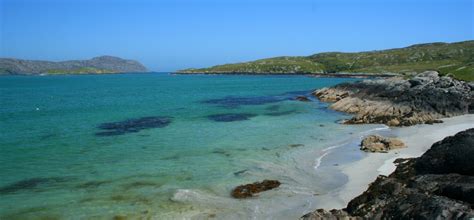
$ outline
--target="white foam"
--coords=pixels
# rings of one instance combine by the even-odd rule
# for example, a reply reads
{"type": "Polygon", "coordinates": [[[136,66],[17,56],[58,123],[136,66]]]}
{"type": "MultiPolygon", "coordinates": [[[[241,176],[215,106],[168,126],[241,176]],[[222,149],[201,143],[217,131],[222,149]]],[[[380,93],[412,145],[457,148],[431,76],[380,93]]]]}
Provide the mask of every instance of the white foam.
{"type": "Polygon", "coordinates": [[[390,127],[386,125],[379,125],[382,127],[379,127],[367,130],[367,131],[360,132],[360,134],[364,135],[364,136],[371,133],[376,132],[374,131],[389,130],[390,128],[390,127]]]}
{"type": "Polygon", "coordinates": [[[321,156],[316,159],[314,167],[315,170],[318,169],[321,164],[323,158],[331,152],[324,152],[321,156]]]}

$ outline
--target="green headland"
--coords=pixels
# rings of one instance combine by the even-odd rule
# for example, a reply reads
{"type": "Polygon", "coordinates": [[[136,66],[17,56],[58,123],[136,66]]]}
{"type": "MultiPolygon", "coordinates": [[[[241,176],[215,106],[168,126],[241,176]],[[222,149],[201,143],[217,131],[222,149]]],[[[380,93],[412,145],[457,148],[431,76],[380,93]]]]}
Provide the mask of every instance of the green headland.
{"type": "Polygon", "coordinates": [[[326,75],[337,74],[342,76],[345,74],[363,74],[367,75],[378,74],[391,74],[410,75],[428,70],[434,70],[439,72],[443,75],[451,75],[458,79],[469,81],[474,81],[474,40],[452,43],[431,43],[414,45],[402,48],[361,52],[354,53],[334,52],[330,52],[320,53],[308,56],[289,56],[264,59],[248,62],[219,65],[207,68],[196,68],[181,70],[177,73],[188,74],[198,73],[211,74],[317,74],[326,75]]]}

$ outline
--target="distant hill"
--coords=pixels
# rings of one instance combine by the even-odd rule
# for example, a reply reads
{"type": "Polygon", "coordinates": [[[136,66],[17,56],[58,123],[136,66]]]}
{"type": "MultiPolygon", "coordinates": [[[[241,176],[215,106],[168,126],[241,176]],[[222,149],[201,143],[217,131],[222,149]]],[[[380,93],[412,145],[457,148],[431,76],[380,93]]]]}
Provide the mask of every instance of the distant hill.
{"type": "Polygon", "coordinates": [[[0,58],[0,74],[19,74],[26,75],[49,74],[103,74],[114,73],[137,72],[146,72],[147,70],[145,66],[138,62],[133,60],[128,60],[111,56],[99,56],[101,57],[96,57],[89,60],[76,60],[56,62],[47,61],[27,60],[4,58],[0,58]]]}
{"type": "Polygon", "coordinates": [[[352,74],[356,73],[373,74],[410,74],[422,72],[428,70],[434,70],[438,71],[442,74],[450,74],[459,79],[474,81],[474,40],[461,42],[453,43],[438,43],[418,44],[403,48],[353,53],[332,52],[320,53],[309,56],[285,57],[278,57],[240,63],[219,65],[207,68],[195,69],[187,69],[178,71],[178,73],[203,73],[212,74],[216,73],[227,74],[341,74],[348,73],[352,74]]]}

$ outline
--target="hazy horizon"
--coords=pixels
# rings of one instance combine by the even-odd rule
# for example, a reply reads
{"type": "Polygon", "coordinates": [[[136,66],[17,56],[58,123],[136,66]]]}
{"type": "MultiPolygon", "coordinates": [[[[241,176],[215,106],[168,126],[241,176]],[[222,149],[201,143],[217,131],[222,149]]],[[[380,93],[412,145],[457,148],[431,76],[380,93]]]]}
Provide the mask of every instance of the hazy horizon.
{"type": "Polygon", "coordinates": [[[116,56],[140,61],[152,71],[164,72],[193,67],[197,68],[229,63],[239,62],[278,56],[302,56],[331,51],[352,52],[398,48],[420,43],[465,41],[473,39],[473,0],[447,0],[423,1],[393,0],[380,2],[371,0],[353,2],[341,0],[271,1],[264,0],[252,1],[214,1],[210,0],[152,1],[107,0],[103,1],[81,0],[0,0],[0,57],[55,61],[85,59],[105,55],[116,56]]]}

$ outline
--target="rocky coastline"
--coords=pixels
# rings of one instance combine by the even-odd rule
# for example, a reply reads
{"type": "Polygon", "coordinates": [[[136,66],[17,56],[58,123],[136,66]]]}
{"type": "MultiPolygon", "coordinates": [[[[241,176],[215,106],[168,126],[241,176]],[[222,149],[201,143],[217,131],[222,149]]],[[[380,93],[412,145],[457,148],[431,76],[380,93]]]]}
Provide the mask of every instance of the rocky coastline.
{"type": "MultiPolygon", "coordinates": [[[[366,191],[349,201],[345,208],[329,210],[319,209],[303,216],[301,219],[472,219],[474,215],[474,163],[468,158],[474,158],[474,127],[443,139],[433,144],[431,148],[418,158],[398,159],[394,161],[397,167],[393,173],[387,176],[381,175],[371,183],[366,191]]],[[[439,77],[438,72],[428,71],[419,74],[410,79],[405,79],[396,77],[387,79],[367,80],[351,83],[340,84],[333,87],[317,90],[312,94],[324,102],[331,102],[330,108],[334,110],[354,114],[352,118],[343,123],[350,124],[361,124],[378,123],[396,127],[426,124],[442,123],[441,118],[445,118],[474,113],[474,84],[456,80],[446,76],[439,77]]],[[[377,135],[372,135],[364,138],[361,144],[361,150],[368,152],[384,152],[406,146],[399,139],[382,137],[377,135]]]]}
{"type": "Polygon", "coordinates": [[[470,219],[474,217],[473,207],[474,203],[474,164],[471,159],[474,155],[474,129],[471,128],[437,142],[419,158],[403,159],[396,160],[397,168],[390,176],[379,176],[369,187],[365,192],[350,201],[345,209],[335,209],[328,211],[321,209],[304,215],[301,219],[470,219]]]}
{"type": "Polygon", "coordinates": [[[404,79],[399,77],[395,77],[386,79],[364,80],[359,82],[340,84],[330,88],[325,88],[314,91],[313,95],[323,102],[332,102],[330,108],[334,110],[348,113],[356,115],[351,119],[344,122],[347,124],[366,124],[370,123],[385,124],[389,126],[407,126],[426,123],[426,124],[441,123],[440,118],[452,117],[465,114],[474,113],[474,84],[457,80],[447,76],[439,76],[438,72],[432,71],[428,71],[419,74],[410,79],[404,79]]]}

